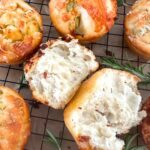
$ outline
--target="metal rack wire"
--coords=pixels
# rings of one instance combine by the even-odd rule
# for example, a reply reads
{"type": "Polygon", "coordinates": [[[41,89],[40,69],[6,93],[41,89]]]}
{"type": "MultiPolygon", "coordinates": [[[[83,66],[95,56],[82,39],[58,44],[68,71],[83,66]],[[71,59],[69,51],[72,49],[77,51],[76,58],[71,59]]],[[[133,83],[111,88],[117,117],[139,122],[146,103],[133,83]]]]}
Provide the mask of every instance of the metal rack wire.
{"type": "MultiPolygon", "coordinates": [[[[74,141],[70,135],[64,124],[63,119],[63,110],[54,110],[48,107],[38,103],[32,100],[31,91],[27,88],[21,88],[23,71],[22,70],[22,65],[16,66],[12,66],[0,65],[0,83],[8,87],[18,90],[19,93],[23,95],[25,99],[28,103],[30,108],[30,112],[32,124],[32,130],[30,138],[25,150],[56,150],[53,146],[49,144],[44,142],[43,140],[46,136],[46,129],[48,129],[59,139],[61,144],[62,150],[77,150],[77,147],[74,141]]],[[[122,63],[129,61],[136,65],[146,64],[150,70],[150,63],[149,63],[133,54],[129,51],[124,41],[124,36],[123,23],[125,15],[128,11],[128,7],[120,7],[118,10],[118,17],[116,21],[115,25],[111,31],[104,37],[96,42],[86,45],[87,47],[91,48],[94,52],[98,61],[101,56],[109,55],[111,52],[115,54],[115,57],[122,63]]],[[[49,16],[48,6],[49,0],[26,0],[30,5],[36,8],[43,17],[44,33],[43,41],[47,41],[49,39],[57,38],[58,36],[55,30],[50,21],[49,16]]],[[[150,91],[149,87],[144,87],[140,89],[144,98],[148,97],[150,91]]],[[[137,132],[137,129],[133,129],[133,132],[137,132]]],[[[138,139],[136,144],[141,143],[138,139]]],[[[133,0],[129,0],[130,3],[135,1],[133,0]]]]}

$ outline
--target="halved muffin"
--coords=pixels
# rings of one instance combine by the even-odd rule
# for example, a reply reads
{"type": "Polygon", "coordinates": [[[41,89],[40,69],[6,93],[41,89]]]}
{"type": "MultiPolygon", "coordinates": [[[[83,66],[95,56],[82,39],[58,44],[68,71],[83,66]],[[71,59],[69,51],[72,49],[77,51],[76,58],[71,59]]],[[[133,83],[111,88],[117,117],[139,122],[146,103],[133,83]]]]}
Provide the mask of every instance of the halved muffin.
{"type": "Polygon", "coordinates": [[[0,86],[0,150],[23,150],[26,143],[29,135],[30,133],[30,121],[29,110],[23,98],[16,92],[10,89],[3,86],[0,86]]]}
{"type": "Polygon", "coordinates": [[[130,12],[127,15],[125,19],[125,38],[128,45],[131,49],[141,56],[147,59],[150,59],[150,1],[148,0],[138,0],[132,7],[130,12]]]}
{"type": "Polygon", "coordinates": [[[82,46],[78,44],[77,40],[72,40],[67,42],[62,40],[56,40],[54,41],[49,41],[46,43],[41,45],[41,47],[35,56],[29,60],[26,64],[24,68],[26,80],[29,82],[29,85],[32,91],[33,96],[36,100],[56,109],[61,109],[65,107],[65,106],[71,99],[74,96],[83,80],[89,75],[97,69],[99,65],[96,61],[93,52],[82,46]]]}
{"type": "Polygon", "coordinates": [[[140,111],[141,107],[141,96],[137,88],[137,84],[140,80],[138,77],[127,72],[118,70],[110,69],[109,68],[100,70],[87,80],[81,85],[78,91],[69,104],[65,109],[64,114],[64,120],[67,127],[74,138],[80,150],[124,150],[124,141],[118,136],[122,134],[128,133],[131,128],[137,126],[146,115],[146,111],[140,111]]]}
{"type": "Polygon", "coordinates": [[[60,33],[61,35],[65,36],[69,34],[73,36],[83,42],[88,42],[93,41],[101,37],[105,34],[110,30],[114,23],[114,20],[116,16],[117,12],[117,4],[116,0],[51,0],[49,4],[51,21],[55,27],[60,33]]]}
{"type": "Polygon", "coordinates": [[[41,42],[42,38],[43,27],[42,26],[42,21],[41,17],[37,11],[22,0],[1,0],[0,3],[0,64],[18,64],[22,62],[27,58],[34,53],[41,42]]]}

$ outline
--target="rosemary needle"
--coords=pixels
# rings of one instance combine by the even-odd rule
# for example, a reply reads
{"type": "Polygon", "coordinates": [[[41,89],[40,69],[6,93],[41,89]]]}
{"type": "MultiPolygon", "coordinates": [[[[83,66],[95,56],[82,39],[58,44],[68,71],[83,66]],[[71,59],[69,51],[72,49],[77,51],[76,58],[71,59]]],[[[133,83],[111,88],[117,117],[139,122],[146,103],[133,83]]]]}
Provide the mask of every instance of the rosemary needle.
{"type": "Polygon", "coordinates": [[[118,3],[118,7],[122,6],[126,6],[130,5],[126,3],[125,0],[118,0],[117,3],[118,3]]]}
{"type": "Polygon", "coordinates": [[[20,89],[25,88],[29,87],[28,86],[28,84],[25,78],[25,75],[23,74],[21,79],[20,88],[19,86],[20,89]]]}
{"type": "Polygon", "coordinates": [[[124,64],[120,64],[115,58],[105,57],[101,57],[101,64],[107,67],[113,68],[114,69],[127,71],[139,77],[140,79],[141,77],[141,84],[148,85],[150,85],[150,72],[146,73],[144,73],[144,70],[145,66],[135,67],[128,63],[124,64]]]}
{"type": "Polygon", "coordinates": [[[133,135],[129,134],[126,135],[124,140],[125,142],[124,150],[146,150],[146,146],[145,145],[143,146],[144,145],[136,146],[132,146],[133,143],[139,135],[139,133],[137,133],[133,135]]]}
{"type": "Polygon", "coordinates": [[[50,143],[54,145],[58,150],[62,150],[61,149],[60,145],[58,141],[52,133],[47,129],[46,130],[46,131],[48,135],[48,136],[45,141],[50,143]]]}
{"type": "Polygon", "coordinates": [[[128,139],[125,140],[125,150],[129,150],[133,142],[139,135],[137,132],[136,134],[132,136],[133,135],[129,135],[129,137],[128,136],[128,134],[126,138],[128,138],[128,139]]]}

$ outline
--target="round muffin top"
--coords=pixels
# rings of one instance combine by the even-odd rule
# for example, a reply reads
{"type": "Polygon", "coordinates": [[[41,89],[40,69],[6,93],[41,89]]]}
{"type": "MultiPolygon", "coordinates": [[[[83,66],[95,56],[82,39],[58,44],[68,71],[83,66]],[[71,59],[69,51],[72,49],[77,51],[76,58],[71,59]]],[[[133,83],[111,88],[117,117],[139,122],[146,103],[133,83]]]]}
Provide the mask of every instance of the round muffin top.
{"type": "Polygon", "coordinates": [[[21,150],[23,149],[28,137],[30,133],[30,126],[29,111],[27,106],[22,97],[17,94],[17,93],[10,89],[2,86],[0,86],[0,150],[21,150]]]}
{"type": "Polygon", "coordinates": [[[101,37],[108,32],[113,25],[114,24],[114,20],[116,16],[117,4],[116,0],[51,0],[49,4],[50,10],[50,16],[53,23],[56,28],[61,34],[66,36],[68,33],[81,41],[85,42],[89,42],[95,40],[100,37],[101,37]]]}
{"type": "Polygon", "coordinates": [[[35,49],[40,43],[42,39],[42,31],[43,29],[41,16],[35,10],[22,0],[1,0],[0,3],[0,63],[3,64],[17,64],[22,62],[23,61],[33,53],[34,53],[35,49]]]}
{"type": "Polygon", "coordinates": [[[148,0],[139,0],[133,5],[131,10],[127,15],[125,21],[125,26],[127,39],[129,42],[129,47],[131,44],[133,48],[140,54],[147,58],[150,58],[150,1],[148,0]]]}

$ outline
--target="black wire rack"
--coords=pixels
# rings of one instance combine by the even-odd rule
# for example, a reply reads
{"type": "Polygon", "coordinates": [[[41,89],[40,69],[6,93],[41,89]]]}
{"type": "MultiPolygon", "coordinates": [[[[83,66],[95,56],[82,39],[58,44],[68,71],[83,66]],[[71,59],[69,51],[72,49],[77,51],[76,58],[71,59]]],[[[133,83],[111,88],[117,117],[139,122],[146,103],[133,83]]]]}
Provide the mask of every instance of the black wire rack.
{"type": "MultiPolygon", "coordinates": [[[[63,150],[78,150],[78,149],[73,139],[69,133],[63,121],[63,110],[55,110],[39,103],[35,102],[32,98],[31,91],[27,88],[21,88],[22,82],[23,82],[22,78],[23,74],[22,65],[13,66],[11,65],[0,65],[0,84],[10,87],[14,89],[18,90],[19,93],[23,95],[25,99],[29,104],[32,127],[31,135],[25,148],[25,150],[55,150],[54,146],[48,143],[44,142],[44,140],[47,136],[46,129],[50,130],[60,141],[60,144],[63,150]]],[[[124,41],[124,34],[123,25],[125,14],[129,11],[129,7],[122,6],[118,8],[118,16],[116,20],[115,24],[111,31],[105,36],[99,40],[94,43],[88,44],[86,46],[93,50],[99,62],[101,56],[105,56],[113,53],[118,60],[122,63],[129,61],[133,64],[137,66],[142,65],[147,65],[148,71],[150,68],[150,63],[140,58],[136,55],[131,52],[127,47],[124,41]]],[[[49,15],[49,11],[48,6],[49,0],[26,0],[30,5],[37,9],[40,14],[42,15],[44,28],[44,33],[43,42],[49,39],[54,39],[59,36],[52,25],[49,15]]],[[[150,88],[148,87],[141,87],[140,89],[144,100],[149,96],[150,88]]],[[[142,140],[138,139],[135,144],[140,144],[142,140]]],[[[134,0],[128,0],[130,4],[134,2],[134,0]]],[[[138,132],[137,128],[131,132],[138,132]]]]}

